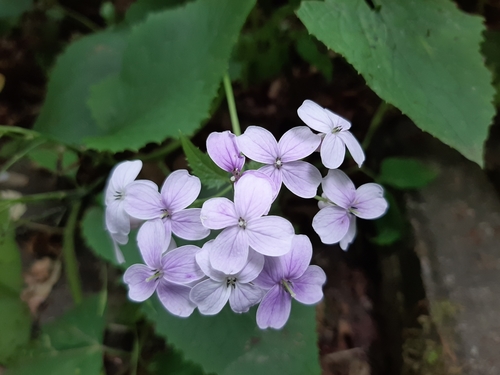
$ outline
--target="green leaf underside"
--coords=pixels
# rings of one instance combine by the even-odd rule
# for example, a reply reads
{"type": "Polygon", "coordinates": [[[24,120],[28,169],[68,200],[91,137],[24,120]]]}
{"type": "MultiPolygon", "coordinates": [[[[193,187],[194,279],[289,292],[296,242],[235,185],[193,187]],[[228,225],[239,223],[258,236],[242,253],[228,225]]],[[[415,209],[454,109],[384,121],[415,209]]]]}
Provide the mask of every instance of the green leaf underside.
{"type": "Polygon", "coordinates": [[[379,177],[378,175],[377,182],[385,184],[401,189],[416,189],[424,187],[434,180],[437,176],[437,171],[424,163],[418,160],[410,158],[387,158],[382,161],[379,177]]]}
{"type": "Polygon", "coordinates": [[[485,68],[480,52],[481,34],[484,28],[480,17],[462,13],[451,0],[410,0],[402,2],[398,0],[375,0],[376,9],[371,9],[365,0],[326,0],[325,2],[313,1],[304,1],[297,13],[309,31],[330,48],[343,55],[363,76],[370,87],[384,100],[396,106],[413,120],[418,126],[456,149],[469,159],[483,165],[483,146],[491,120],[495,112],[492,102],[494,91],[491,85],[491,73],[485,68]]]}
{"type": "Polygon", "coordinates": [[[120,151],[126,149],[137,149],[150,142],[159,142],[168,137],[177,137],[180,131],[189,135],[208,117],[212,99],[216,94],[222,76],[227,68],[229,56],[241,28],[256,0],[199,0],[182,7],[150,15],[145,22],[132,28],[127,47],[123,55],[123,63],[121,71],[94,86],[88,103],[100,131],[97,136],[85,138],[84,142],[89,147],[102,150],[120,151]]]}
{"type": "Polygon", "coordinates": [[[206,153],[204,153],[197,148],[185,135],[181,135],[182,148],[193,174],[200,178],[202,183],[209,188],[219,188],[230,183],[229,173],[219,168],[206,153]]]}

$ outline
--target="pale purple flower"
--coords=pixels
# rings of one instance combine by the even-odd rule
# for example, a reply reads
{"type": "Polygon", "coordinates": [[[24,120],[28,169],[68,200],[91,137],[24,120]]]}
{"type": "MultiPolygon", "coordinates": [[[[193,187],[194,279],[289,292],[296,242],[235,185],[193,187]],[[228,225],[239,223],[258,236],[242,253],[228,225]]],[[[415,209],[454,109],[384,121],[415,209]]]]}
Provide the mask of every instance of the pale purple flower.
{"type": "Polygon", "coordinates": [[[165,181],[161,189],[161,195],[158,191],[158,187],[154,184],[154,186],[134,183],[128,187],[125,209],[130,216],[143,220],[161,219],[163,223],[168,241],[170,241],[170,237],[172,232],[179,237],[189,240],[197,240],[205,238],[211,232],[201,224],[200,215],[201,210],[198,208],[186,209],[199,195],[201,188],[201,183],[198,177],[190,175],[186,170],[176,170],[169,175],[165,181]]]}
{"type": "Polygon", "coordinates": [[[203,278],[204,274],[198,265],[195,258],[199,248],[192,245],[183,246],[173,250],[167,251],[169,244],[161,220],[157,219],[142,224],[137,237],[138,246],[145,264],[135,264],[129,267],[124,274],[123,278],[129,289],[128,295],[131,300],[139,302],[145,301],[156,291],[160,300],[166,309],[172,314],[183,317],[189,316],[196,306],[190,301],[189,294],[191,289],[188,285],[184,285],[203,278]]]}
{"type": "Polygon", "coordinates": [[[317,131],[322,135],[325,135],[320,148],[320,154],[323,165],[330,169],[337,169],[342,163],[345,156],[345,148],[347,147],[353,158],[360,168],[365,159],[365,156],[362,147],[349,130],[352,125],[346,120],[325,108],[310,100],[305,100],[302,105],[298,108],[298,115],[308,126],[317,131]]]}
{"type": "Polygon", "coordinates": [[[284,256],[272,258],[266,257],[263,270],[254,283],[267,291],[257,310],[257,324],[262,330],[269,327],[279,329],[285,325],[290,315],[292,298],[301,303],[308,305],[318,303],[323,297],[322,285],[326,282],[326,275],[320,267],[313,265],[309,265],[312,257],[312,246],[308,237],[304,235],[295,235],[292,244],[292,250],[284,256]]]}
{"type": "Polygon", "coordinates": [[[209,260],[210,254],[213,250],[213,241],[209,241],[204,246],[201,251],[196,254],[196,259],[198,264],[209,279],[202,281],[193,287],[190,293],[190,298],[197,306],[200,312],[205,315],[214,315],[220,312],[226,304],[228,300],[232,310],[237,313],[243,313],[248,311],[250,307],[258,303],[262,298],[264,294],[263,290],[252,283],[262,270],[264,265],[264,256],[254,251],[250,251],[247,261],[242,270],[234,274],[227,274],[223,272],[215,270],[211,265],[209,260]]]}
{"type": "Polygon", "coordinates": [[[270,177],[279,190],[283,182],[288,189],[293,193],[303,198],[311,198],[315,196],[319,185],[321,181],[321,175],[317,168],[309,163],[300,160],[312,154],[317,149],[321,142],[321,138],[317,135],[311,132],[310,128],[303,126],[295,127],[286,132],[278,143],[271,132],[261,127],[255,126],[249,126],[242,135],[237,138],[237,142],[242,152],[251,159],[266,165],[258,170],[270,177]]]}
{"type": "Polygon", "coordinates": [[[205,227],[216,230],[224,229],[214,240],[213,249],[210,254],[210,260],[212,267],[227,274],[235,274],[242,270],[247,261],[249,251],[249,247],[264,255],[273,256],[279,256],[285,254],[290,250],[291,242],[294,232],[293,226],[286,219],[276,216],[261,216],[269,212],[273,197],[273,190],[271,184],[266,176],[258,177],[258,174],[244,174],[235,185],[234,203],[226,198],[212,198],[204,203],[201,210],[201,219],[205,227]]]}
{"type": "Polygon", "coordinates": [[[245,161],[245,157],[241,155],[236,142],[236,136],[229,131],[225,131],[223,132],[212,132],[208,137],[206,142],[207,152],[210,157],[215,163],[218,166],[222,169],[232,174],[231,181],[236,182],[241,175],[245,161]]]}
{"type": "Polygon", "coordinates": [[[347,175],[340,170],[330,170],[322,182],[323,196],[328,200],[325,202],[319,202],[320,211],[314,216],[312,225],[317,234],[320,236],[322,242],[326,244],[333,244],[339,242],[342,249],[346,250],[356,235],[356,216],[363,219],[375,219],[381,216],[386,212],[388,205],[387,201],[383,196],[383,187],[374,183],[368,183],[361,186],[357,189],[347,175]]]}

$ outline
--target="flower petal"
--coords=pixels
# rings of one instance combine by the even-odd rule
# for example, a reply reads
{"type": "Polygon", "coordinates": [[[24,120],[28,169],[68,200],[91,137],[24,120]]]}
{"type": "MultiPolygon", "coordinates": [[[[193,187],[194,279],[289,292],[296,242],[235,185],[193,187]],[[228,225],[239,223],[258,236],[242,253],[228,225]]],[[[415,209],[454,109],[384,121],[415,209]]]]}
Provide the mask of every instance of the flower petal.
{"type": "Polygon", "coordinates": [[[386,211],[388,207],[388,204],[386,200],[383,196],[384,192],[382,186],[374,183],[368,183],[359,187],[356,191],[356,196],[352,205],[353,213],[357,216],[364,219],[375,219],[383,215],[386,211]]]}
{"type": "Polygon", "coordinates": [[[218,282],[210,279],[201,282],[192,288],[190,295],[190,299],[197,305],[200,312],[205,315],[214,315],[220,312],[229,299],[231,292],[231,288],[227,287],[225,282],[218,282]]]}
{"type": "Polygon", "coordinates": [[[261,272],[264,266],[265,259],[263,255],[257,252],[250,248],[247,263],[241,271],[236,274],[236,277],[240,283],[247,283],[252,281],[257,278],[261,272]]]}
{"type": "Polygon", "coordinates": [[[161,196],[155,187],[149,184],[144,184],[136,181],[127,186],[127,193],[125,197],[125,209],[128,214],[133,217],[142,220],[147,220],[159,218],[162,216],[164,206],[162,205],[161,196]]]}
{"type": "Polygon", "coordinates": [[[268,290],[277,284],[281,283],[281,280],[285,278],[286,271],[284,262],[282,262],[282,257],[265,257],[265,261],[264,266],[262,271],[259,276],[252,282],[257,285],[263,289],[268,290]]]}
{"type": "Polygon", "coordinates": [[[212,198],[203,203],[201,210],[200,217],[201,221],[205,227],[216,230],[222,229],[237,224],[239,217],[236,212],[233,202],[226,198],[212,198]]]}
{"type": "Polygon", "coordinates": [[[326,274],[320,267],[313,265],[309,266],[301,277],[292,281],[293,287],[293,291],[295,294],[295,299],[304,304],[314,304],[320,301],[323,297],[322,285],[326,282],[326,274]]]}
{"type": "Polygon", "coordinates": [[[343,208],[349,209],[356,196],[356,191],[355,187],[353,183],[350,179],[343,171],[339,170],[330,170],[324,178],[322,182],[322,186],[324,194],[330,201],[343,208]]]}
{"type": "Polygon", "coordinates": [[[270,182],[272,186],[273,196],[273,201],[275,200],[281,188],[282,182],[282,174],[281,169],[277,169],[274,165],[266,165],[255,171],[247,171],[243,173],[247,174],[252,173],[258,172],[256,173],[261,173],[268,177],[270,182]]]}
{"type": "Polygon", "coordinates": [[[154,273],[150,268],[144,265],[140,264],[134,264],[127,269],[124,274],[123,278],[124,282],[128,285],[129,289],[128,295],[130,299],[137,302],[141,302],[146,300],[153,294],[157,287],[159,281],[155,279],[147,281],[154,273]]]}
{"type": "Polygon", "coordinates": [[[352,243],[356,235],[356,217],[353,215],[349,215],[349,227],[347,232],[343,238],[341,239],[339,244],[342,250],[346,251],[351,243],[352,243]]]}
{"type": "Polygon", "coordinates": [[[173,283],[161,278],[157,289],[157,293],[161,303],[172,314],[181,317],[189,317],[197,306],[191,301],[189,297],[191,289],[190,287],[173,283]]]}
{"type": "Polygon", "coordinates": [[[187,170],[181,169],[183,170],[177,170],[171,173],[166,179],[161,189],[161,193],[163,204],[169,211],[171,213],[179,211],[189,206],[198,196],[201,190],[201,183],[198,177],[189,174],[187,170]]]}
{"type": "Polygon", "coordinates": [[[365,160],[365,155],[363,150],[360,144],[351,132],[347,131],[342,131],[336,134],[340,137],[345,144],[354,160],[358,165],[360,168],[365,160]]]}
{"type": "MultiPolygon", "coordinates": [[[[106,227],[109,232],[113,234],[117,234],[117,241],[124,238],[121,236],[129,236],[128,235],[130,231],[130,220],[129,215],[125,212],[123,201],[114,201],[106,207],[105,216],[105,221],[106,227]]],[[[123,241],[119,241],[120,243],[123,241]]],[[[127,238],[128,243],[128,237],[127,238]]]]}
{"type": "Polygon", "coordinates": [[[257,310],[256,320],[259,328],[264,329],[270,327],[270,328],[281,329],[286,323],[290,315],[291,307],[291,296],[278,284],[268,291],[262,300],[257,310]]]}
{"type": "Polygon", "coordinates": [[[202,210],[198,208],[193,208],[191,209],[186,209],[173,213],[170,219],[172,228],[172,232],[177,236],[184,239],[189,240],[198,240],[202,239],[206,237],[210,234],[210,229],[207,228],[202,224],[200,216],[202,210]]]}
{"type": "Polygon", "coordinates": [[[210,255],[210,263],[214,269],[224,272],[226,275],[235,274],[242,270],[246,263],[248,258],[249,247],[248,243],[248,239],[245,231],[238,227],[230,227],[225,229],[215,238],[210,255]]]}
{"type": "Polygon", "coordinates": [[[318,169],[311,164],[303,161],[296,161],[283,164],[281,168],[283,178],[283,182],[288,189],[297,196],[304,198],[313,198],[317,193],[318,187],[321,182],[322,178],[321,174],[318,169]]]}
{"type": "Polygon", "coordinates": [[[263,297],[265,292],[257,286],[246,283],[241,283],[237,282],[235,288],[231,293],[229,298],[229,302],[232,310],[236,313],[243,313],[248,311],[250,307],[260,302],[263,297]]]}
{"type": "Polygon", "coordinates": [[[321,159],[324,166],[330,169],[335,169],[339,167],[343,162],[345,157],[345,145],[342,139],[336,134],[328,133],[324,138],[321,145],[320,152],[321,159]]]}
{"type": "Polygon", "coordinates": [[[325,108],[324,110],[330,120],[332,125],[332,129],[339,129],[343,131],[349,130],[351,126],[350,122],[340,116],[329,110],[325,108]]]}
{"type": "Polygon", "coordinates": [[[202,279],[205,275],[196,261],[196,254],[201,250],[197,246],[191,245],[186,245],[180,247],[165,254],[162,259],[164,278],[169,281],[180,284],[186,284],[190,282],[202,279]]]}
{"type": "Polygon", "coordinates": [[[279,156],[278,144],[272,133],[262,127],[256,126],[249,126],[241,136],[237,137],[237,144],[244,155],[255,161],[266,164],[273,164],[279,156]]]}
{"type": "Polygon", "coordinates": [[[285,163],[302,159],[312,154],[319,146],[321,142],[321,137],[313,133],[307,126],[298,126],[287,131],[281,138],[278,144],[281,161],[285,163]]]}
{"type": "Polygon", "coordinates": [[[321,240],[325,244],[333,244],[339,242],[344,237],[348,230],[349,226],[349,214],[345,209],[338,207],[327,207],[320,210],[313,218],[312,227],[319,236],[321,240]]]}
{"type": "Polygon", "coordinates": [[[114,167],[110,174],[107,184],[105,196],[106,204],[109,204],[115,199],[114,194],[117,192],[123,192],[126,186],[130,183],[135,180],[139,173],[142,167],[142,161],[138,160],[133,161],[125,161],[120,163],[114,167]]]}
{"type": "Polygon", "coordinates": [[[206,276],[216,281],[222,282],[226,278],[226,274],[220,271],[215,270],[210,263],[210,254],[213,244],[213,240],[209,240],[211,241],[206,242],[200,251],[196,255],[196,260],[199,266],[206,276]]]}
{"type": "Polygon", "coordinates": [[[308,125],[311,128],[321,133],[331,133],[332,127],[331,121],[323,107],[314,102],[310,100],[305,100],[302,105],[298,108],[297,112],[302,121],[308,125]]]}
{"type": "MultiPolygon", "coordinates": [[[[112,239],[115,256],[116,260],[118,264],[121,264],[125,262],[125,259],[121,250],[119,246],[119,244],[114,238],[112,234],[112,239]]],[[[128,238],[127,239],[128,241],[128,238]]]]}
{"type": "Polygon", "coordinates": [[[167,236],[164,225],[161,219],[155,219],[144,223],[138,231],[137,240],[138,246],[145,263],[152,269],[161,269],[161,261],[162,253],[167,250],[170,242],[170,235],[167,241],[167,236]]]}
{"type": "Polygon", "coordinates": [[[245,157],[241,155],[236,142],[236,136],[229,131],[225,131],[223,132],[212,132],[208,137],[206,143],[207,149],[207,153],[217,166],[226,171],[232,173],[235,169],[241,171],[245,162],[245,157]]]}
{"type": "Polygon", "coordinates": [[[291,223],[287,220],[278,216],[265,216],[248,221],[245,231],[247,233],[249,244],[254,250],[264,255],[273,256],[280,256],[285,254],[290,251],[292,239],[294,234],[294,229],[291,223]]]}
{"type": "Polygon", "coordinates": [[[243,174],[235,186],[234,201],[236,214],[238,218],[240,217],[247,221],[253,218],[257,218],[268,212],[273,200],[273,190],[272,185],[269,181],[267,176],[263,175],[261,177],[257,174],[243,174]]]}
{"type": "Polygon", "coordinates": [[[312,245],[310,239],[305,235],[295,235],[292,242],[291,251],[280,258],[284,269],[284,279],[297,279],[303,274],[309,265],[312,257],[312,245]]]}

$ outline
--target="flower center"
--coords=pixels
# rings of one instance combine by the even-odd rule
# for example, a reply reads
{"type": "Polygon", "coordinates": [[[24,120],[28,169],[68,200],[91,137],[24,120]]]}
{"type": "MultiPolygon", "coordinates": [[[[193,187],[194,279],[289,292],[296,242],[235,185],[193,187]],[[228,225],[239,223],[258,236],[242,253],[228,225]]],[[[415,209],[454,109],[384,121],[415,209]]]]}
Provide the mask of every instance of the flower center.
{"type": "Polygon", "coordinates": [[[232,174],[231,178],[230,176],[230,181],[233,183],[237,182],[241,176],[241,171],[237,168],[236,168],[231,172],[232,174]]]}
{"type": "Polygon", "coordinates": [[[333,128],[332,131],[333,134],[340,132],[342,129],[341,127],[337,126],[333,128]]]}
{"type": "Polygon", "coordinates": [[[292,297],[293,298],[295,298],[296,294],[293,291],[292,287],[292,283],[288,280],[283,279],[282,278],[281,283],[287,293],[288,292],[292,297]]]}
{"type": "Polygon", "coordinates": [[[280,158],[277,158],[274,164],[274,166],[278,169],[280,169],[281,168],[283,164],[280,158]]]}
{"type": "Polygon", "coordinates": [[[245,229],[247,225],[247,223],[244,219],[240,217],[238,221],[238,226],[241,228],[245,229]]]}
{"type": "Polygon", "coordinates": [[[355,215],[357,215],[358,212],[357,209],[358,211],[357,207],[353,206],[352,206],[347,210],[351,213],[355,215]]]}
{"type": "Polygon", "coordinates": [[[161,217],[161,219],[167,218],[171,217],[171,216],[170,212],[166,209],[162,209],[161,212],[162,212],[161,217]]]}
{"type": "Polygon", "coordinates": [[[116,200],[123,200],[125,196],[124,192],[120,191],[115,191],[113,196],[114,196],[115,201],[116,200]]]}
{"type": "Polygon", "coordinates": [[[163,275],[163,271],[159,270],[153,270],[154,274],[145,280],[146,282],[155,281],[162,277],[163,275]]]}
{"type": "Polygon", "coordinates": [[[231,285],[234,290],[236,286],[236,282],[238,280],[234,277],[227,277],[226,280],[226,284],[227,288],[231,287],[231,285]]]}

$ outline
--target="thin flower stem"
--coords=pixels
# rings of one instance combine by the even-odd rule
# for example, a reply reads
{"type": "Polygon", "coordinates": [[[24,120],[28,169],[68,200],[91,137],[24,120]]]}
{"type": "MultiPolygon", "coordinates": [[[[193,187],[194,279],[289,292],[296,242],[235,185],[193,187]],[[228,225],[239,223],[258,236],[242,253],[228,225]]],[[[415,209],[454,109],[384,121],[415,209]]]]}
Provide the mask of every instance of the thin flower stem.
{"type": "Polygon", "coordinates": [[[59,200],[70,197],[75,197],[82,196],[86,193],[81,190],[71,190],[67,191],[58,191],[43,193],[28,195],[17,198],[9,199],[2,199],[1,201],[11,204],[18,203],[30,203],[49,200],[59,200]]]}
{"type": "Polygon", "coordinates": [[[369,146],[372,139],[376,131],[381,124],[383,118],[385,114],[392,106],[391,104],[382,101],[372,118],[369,128],[365,137],[362,144],[363,149],[366,151],[369,146]]]}
{"type": "Polygon", "coordinates": [[[359,170],[369,177],[373,179],[374,180],[376,180],[376,176],[375,172],[374,172],[368,168],[364,166],[359,169],[359,170]]]}
{"type": "Polygon", "coordinates": [[[234,97],[233,91],[230,79],[228,73],[226,73],[223,78],[223,82],[229,109],[232,126],[233,133],[237,136],[241,135],[241,130],[238,118],[234,97]]]}
{"type": "Polygon", "coordinates": [[[78,215],[81,205],[81,201],[79,200],[73,202],[67,224],[64,230],[63,243],[63,257],[65,268],[66,277],[68,281],[73,299],[76,305],[81,303],[83,299],[83,296],[79,273],[78,265],[75,253],[75,233],[78,215]]]}
{"type": "Polygon", "coordinates": [[[37,132],[32,130],[21,128],[22,127],[4,125],[0,125],[0,136],[12,134],[21,135],[25,136],[28,139],[33,139],[38,137],[41,135],[37,132]]]}
{"type": "Polygon", "coordinates": [[[320,196],[317,195],[313,198],[319,201],[328,202],[330,201],[326,198],[324,198],[320,196]]]}
{"type": "Polygon", "coordinates": [[[29,145],[25,148],[19,152],[15,154],[4,164],[0,170],[0,174],[4,173],[5,172],[13,165],[18,161],[25,156],[30,152],[41,145],[47,141],[44,139],[38,139],[36,140],[35,140],[29,145]]]}
{"type": "Polygon", "coordinates": [[[141,156],[140,154],[138,157],[140,160],[145,161],[155,160],[168,155],[176,150],[181,147],[181,142],[180,140],[176,140],[171,142],[165,146],[158,149],[152,152],[147,155],[141,156]]]}
{"type": "Polygon", "coordinates": [[[99,31],[101,29],[100,26],[95,23],[86,17],[75,11],[60,4],[57,4],[56,7],[60,9],[65,15],[73,19],[82,24],[92,31],[95,32],[99,31]]]}

